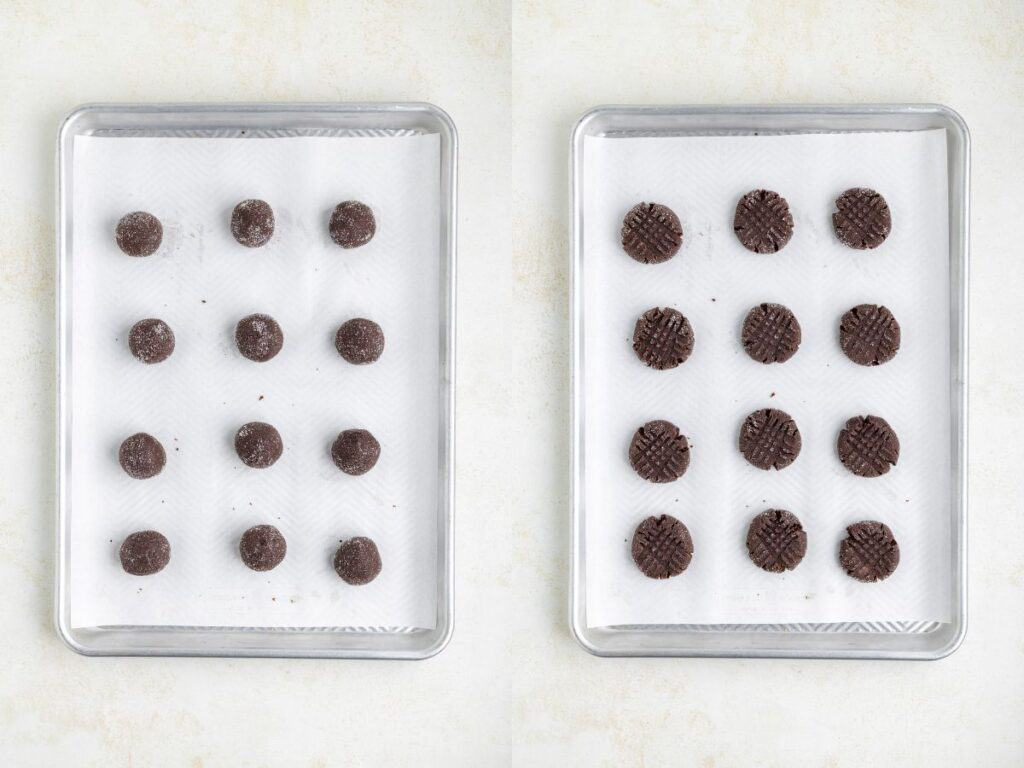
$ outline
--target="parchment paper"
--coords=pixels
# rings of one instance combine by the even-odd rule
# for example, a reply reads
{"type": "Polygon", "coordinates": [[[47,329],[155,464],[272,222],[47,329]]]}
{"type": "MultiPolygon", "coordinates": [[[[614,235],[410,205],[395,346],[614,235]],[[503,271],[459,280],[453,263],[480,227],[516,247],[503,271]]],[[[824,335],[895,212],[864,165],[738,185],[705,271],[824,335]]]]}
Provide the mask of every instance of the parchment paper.
{"type": "Polygon", "coordinates": [[[74,149],[74,215],[71,265],[73,389],[70,550],[73,626],[150,625],[297,627],[435,627],[439,402],[439,141],[436,135],[384,137],[162,138],[78,137],[74,149]],[[162,531],[172,543],[172,560],[163,573],[134,578],[121,571],[117,552],[124,535],[146,527],[162,531]],[[238,319],[256,311],[276,317],[286,335],[282,353],[264,365],[247,361],[236,350],[232,333],[238,319]],[[339,540],[356,535],[370,536],[380,547],[384,570],[373,583],[360,587],[347,586],[330,567],[339,540]],[[371,366],[351,366],[334,351],[334,333],[342,321],[361,316],[377,320],[387,337],[383,357],[371,366]],[[350,198],[369,203],[379,223],[375,238],[363,248],[343,251],[329,239],[327,224],[334,205],[350,198]],[[367,427],[383,445],[380,461],[366,476],[349,477],[333,466],[328,449],[339,430],[367,427]],[[154,256],[132,259],[119,251],[112,234],[119,217],[132,210],[149,210],[164,222],[164,244],[154,256]],[[258,574],[243,566],[236,551],[242,531],[260,522],[276,525],[288,540],[288,556],[275,570],[258,574]],[[236,428],[256,419],[274,424],[283,435],[284,455],[271,469],[244,467],[232,448],[236,428]],[[232,208],[246,197],[267,199],[276,211],[276,234],[267,246],[252,250],[235,243],[228,228],[232,208]],[[138,430],[156,435],[169,454],[165,470],[152,480],[132,480],[118,467],[117,450],[122,439],[138,430]],[[149,367],[132,358],[125,341],[132,323],[150,316],[166,320],[178,341],[171,359],[149,367]]]}
{"type": "Polygon", "coordinates": [[[588,137],[585,146],[584,228],[585,510],[587,615],[590,626],[684,623],[764,623],[949,620],[950,612],[950,302],[945,134],[942,130],[925,132],[657,138],[588,137]],[[631,561],[629,542],[641,518],[666,512],[688,525],[696,550],[686,573],[663,582],[645,578],[631,561]],[[837,341],[841,314],[860,302],[889,306],[902,327],[902,347],[895,360],[874,369],[855,365],[844,356],[837,341]],[[767,508],[787,508],[801,519],[809,538],[807,556],[795,571],[780,575],[763,572],[749,561],[744,542],[750,518],[767,508]],[[847,417],[877,414],[891,422],[903,446],[897,467],[875,480],[855,477],[839,463],[834,442],[847,417]],[[661,266],[636,263],[621,250],[619,233],[624,213],[638,201],[662,202],[675,210],[683,223],[685,242],[678,256],[661,266]],[[776,190],[788,200],[795,220],[795,236],[778,255],[759,255],[742,248],[731,228],[738,197],[755,187],[776,190]],[[636,317],[653,306],[675,306],[695,327],[695,349],[689,361],[671,372],[648,369],[633,355],[631,337],[636,317]],[[797,462],[782,471],[762,471],[747,464],[736,447],[744,415],[763,407],[779,407],[794,416],[804,440],[797,462]],[[677,482],[657,486],[640,478],[628,464],[627,449],[634,430],[647,421],[661,418],[676,423],[692,442],[690,470],[677,482]],[[900,542],[902,561],[892,578],[877,584],[856,583],[840,569],[837,552],[847,524],[864,519],[886,521],[900,542]],[[854,185],[872,187],[885,195],[893,214],[893,233],[878,250],[856,251],[837,241],[830,222],[834,198],[854,185]],[[790,306],[803,328],[803,344],[790,362],[766,366],[749,359],[740,346],[740,325],[749,308],[764,301],[790,306]]]}

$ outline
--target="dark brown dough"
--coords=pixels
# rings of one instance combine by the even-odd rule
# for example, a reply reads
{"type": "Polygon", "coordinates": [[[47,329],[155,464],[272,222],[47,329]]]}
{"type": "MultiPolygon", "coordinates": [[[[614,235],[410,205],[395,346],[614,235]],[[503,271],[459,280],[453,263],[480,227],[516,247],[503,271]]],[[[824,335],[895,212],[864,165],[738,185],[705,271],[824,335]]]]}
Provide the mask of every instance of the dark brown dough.
{"type": "Polygon", "coordinates": [[[168,564],[171,552],[169,542],[163,534],[152,530],[146,530],[133,533],[124,540],[120,548],[119,556],[122,567],[128,574],[139,576],[151,575],[160,571],[168,564]]]}
{"type": "Polygon", "coordinates": [[[624,217],[621,233],[621,244],[626,253],[638,262],[651,264],[664,262],[672,258],[679,250],[683,241],[683,230],[678,216],[668,207],[657,203],[638,203],[624,217]]]}
{"type": "Polygon", "coordinates": [[[237,431],[234,442],[236,452],[243,463],[252,468],[266,468],[271,466],[279,459],[283,452],[283,441],[277,429],[269,424],[261,422],[252,422],[244,425],[237,431]]]}
{"type": "Polygon", "coordinates": [[[137,211],[124,215],[118,222],[115,233],[117,243],[120,249],[128,255],[138,257],[149,256],[157,251],[162,242],[163,229],[160,221],[150,213],[142,211],[137,211]]]}
{"type": "Polygon", "coordinates": [[[855,363],[867,366],[876,366],[891,360],[899,349],[901,341],[901,329],[893,315],[886,307],[872,304],[862,304],[852,308],[843,315],[840,325],[840,345],[847,357],[855,363]]]}
{"type": "Polygon", "coordinates": [[[247,316],[238,322],[235,333],[236,345],[243,356],[255,362],[266,362],[276,356],[281,350],[283,346],[283,332],[277,322],[269,315],[257,313],[247,316]]]}
{"type": "Polygon", "coordinates": [[[693,543],[688,529],[682,522],[668,514],[659,517],[651,516],[642,521],[637,527],[632,540],[631,549],[632,558],[642,573],[650,578],[664,579],[679,575],[686,570],[692,560],[693,550],[693,543]]]}
{"type": "Polygon", "coordinates": [[[381,452],[381,446],[374,436],[368,431],[364,429],[349,429],[341,432],[334,442],[331,448],[332,459],[338,468],[350,475],[362,475],[374,467],[378,460],[381,452]]]}
{"type": "Polygon", "coordinates": [[[275,218],[271,206],[265,201],[257,199],[248,199],[241,202],[234,208],[230,224],[232,235],[239,244],[252,248],[263,246],[270,240],[273,235],[275,227],[275,218]]]}
{"type": "Polygon", "coordinates": [[[119,449],[119,462],[126,473],[136,479],[145,479],[153,477],[161,472],[166,463],[166,453],[161,443],[154,437],[146,433],[137,433],[123,440],[119,449]]]}
{"type": "Polygon", "coordinates": [[[737,202],[734,218],[734,231],[743,246],[754,252],[762,254],[778,252],[790,241],[794,230],[794,222],[787,201],[775,191],[758,189],[747,193],[737,202]]]}
{"type": "Polygon", "coordinates": [[[337,205],[332,215],[329,226],[329,230],[331,237],[336,244],[344,248],[355,248],[367,244],[374,236],[376,229],[376,222],[372,210],[362,202],[354,201],[346,201],[337,205]]]}
{"type": "Polygon", "coordinates": [[[779,470],[792,464],[799,454],[802,446],[802,438],[796,423],[790,415],[782,410],[769,408],[755,411],[748,415],[742,425],[739,438],[739,450],[750,464],[763,470],[774,469],[779,470]]]}
{"type": "Polygon", "coordinates": [[[876,477],[886,474],[898,461],[900,446],[897,435],[887,421],[880,417],[868,415],[849,419],[839,435],[837,442],[838,455],[841,461],[853,474],[863,477],[876,477]]]}
{"type": "Polygon", "coordinates": [[[338,352],[347,362],[354,364],[366,364],[374,362],[379,359],[383,351],[385,341],[382,329],[376,322],[363,318],[354,318],[341,325],[336,334],[335,345],[338,352]]]}
{"type": "Polygon", "coordinates": [[[685,473],[690,461],[688,440],[671,421],[655,420],[645,424],[636,431],[629,447],[629,459],[632,466],[639,475],[650,482],[661,483],[675,481],[685,473]]]}
{"type": "Polygon", "coordinates": [[[252,527],[245,531],[239,542],[239,551],[242,562],[249,568],[256,571],[269,571],[281,563],[285,557],[287,550],[286,540],[276,527],[264,524],[252,527]]]}
{"type": "Polygon", "coordinates": [[[173,331],[163,320],[153,318],[138,321],[130,330],[128,340],[129,347],[133,355],[144,363],[151,364],[164,361],[173,353],[175,346],[175,337],[173,331]]]}
{"type": "Polygon", "coordinates": [[[875,521],[863,521],[847,526],[847,536],[840,544],[839,557],[841,565],[848,575],[859,581],[866,582],[877,582],[885,579],[895,571],[900,561],[900,553],[899,546],[890,528],[883,523],[875,521]]]}
{"type": "Polygon", "coordinates": [[[769,572],[778,573],[794,569],[802,560],[806,553],[807,545],[807,536],[798,518],[790,512],[784,510],[770,509],[753,518],[748,529],[746,544],[751,561],[760,568],[769,572]]]}
{"type": "Polygon", "coordinates": [[[355,537],[342,542],[335,554],[333,561],[333,566],[337,574],[347,583],[351,585],[364,585],[374,580],[380,573],[382,569],[382,563],[379,551],[374,541],[366,537],[355,537]]]}
{"type": "Polygon", "coordinates": [[[645,312],[636,322],[633,337],[633,348],[638,358],[650,367],[660,370],[672,369],[686,361],[692,352],[694,345],[694,334],[688,319],[675,309],[655,307],[645,312]]]}
{"type": "Polygon", "coordinates": [[[794,314],[785,306],[773,303],[763,303],[752,308],[747,315],[742,326],[741,337],[742,344],[747,353],[752,359],[765,364],[786,362],[796,353],[802,340],[801,327],[794,314]]]}
{"type": "Polygon", "coordinates": [[[838,239],[854,249],[873,249],[882,244],[891,232],[892,223],[890,210],[884,197],[874,190],[867,188],[853,188],[845,191],[835,202],[836,210],[832,216],[833,226],[838,239]]]}

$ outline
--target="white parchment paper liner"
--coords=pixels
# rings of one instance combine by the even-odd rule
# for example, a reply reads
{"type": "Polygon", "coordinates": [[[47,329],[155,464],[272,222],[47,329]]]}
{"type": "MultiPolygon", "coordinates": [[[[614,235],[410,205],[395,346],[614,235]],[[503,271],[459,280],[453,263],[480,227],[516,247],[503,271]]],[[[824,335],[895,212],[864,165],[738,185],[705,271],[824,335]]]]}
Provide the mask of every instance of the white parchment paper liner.
{"type": "Polygon", "coordinates": [[[75,146],[72,282],[72,424],[70,562],[73,626],[146,625],[296,627],[433,627],[435,620],[439,410],[439,141],[436,135],[385,137],[310,137],[238,139],[78,137],[75,146]],[[140,579],[122,573],[116,555],[123,536],[146,527],[162,531],[172,541],[172,563],[160,574],[140,579]],[[331,570],[331,557],[339,538],[368,535],[380,545],[384,571],[368,586],[349,587],[331,570]],[[242,359],[232,341],[236,320],[255,311],[275,316],[286,334],[283,352],[266,364],[242,359]],[[376,364],[354,367],[340,358],[332,343],[341,322],[360,315],[380,322],[386,336],[386,351],[376,364]],[[339,431],[352,426],[369,428],[384,446],[379,464],[363,477],[347,477],[332,465],[328,448],[339,431]],[[231,445],[236,427],[257,419],[277,426],[286,445],[282,459],[268,470],[249,469],[238,460],[231,445]],[[134,260],[117,250],[112,231],[122,213],[142,209],[158,215],[165,227],[164,246],[152,257],[134,260]],[[361,199],[373,208],[379,227],[371,244],[343,251],[328,238],[327,223],[334,205],[346,199],[361,199]],[[239,562],[236,542],[245,528],[260,523],[276,524],[288,541],[288,556],[277,569],[260,575],[239,562]],[[119,468],[115,454],[122,438],[139,430],[158,436],[168,452],[168,467],[153,480],[132,480],[119,468]],[[276,235],[264,248],[247,249],[234,242],[228,226],[233,206],[245,198],[265,198],[276,211],[276,235]],[[171,325],[178,341],[174,355],[164,363],[146,367],[127,350],[126,334],[135,320],[159,316],[171,325]]]}
{"type": "Polygon", "coordinates": [[[658,138],[587,138],[585,148],[584,231],[585,519],[588,622],[591,626],[690,623],[724,624],[877,621],[947,621],[950,615],[950,336],[946,142],[943,130],[921,132],[658,138]],[[692,564],[683,575],[663,582],[646,579],[631,562],[629,542],[641,518],[664,513],[675,515],[689,527],[696,548],[692,564]],[[803,451],[795,464],[780,472],[765,472],[748,465],[736,449],[739,427],[746,413],[765,406],[785,409],[796,419],[803,436],[803,451]],[[903,446],[898,467],[882,478],[853,477],[837,460],[834,440],[847,417],[870,413],[885,417],[895,428],[903,446]],[[851,306],[867,302],[888,305],[902,326],[903,346],[894,361],[874,369],[847,361],[838,344],[838,319],[851,306]],[[783,575],[764,573],[750,563],[744,543],[750,517],[770,507],[789,509],[800,518],[810,538],[807,555],[797,570],[783,575]],[[787,198],[797,225],[791,242],[778,255],[757,255],[742,248],[731,229],[736,199],[753,188],[771,188],[787,198]],[[681,217],[686,237],[681,253],[665,264],[644,266],[622,252],[618,233],[624,213],[639,200],[665,203],[681,217]],[[675,422],[693,445],[689,472],[674,484],[655,485],[638,478],[627,461],[627,446],[636,427],[656,417],[675,422]],[[630,344],[634,321],[645,309],[668,305],[683,311],[695,329],[696,347],[689,361],[673,371],[658,372],[637,361],[630,344]],[[840,569],[836,555],[847,524],[874,518],[890,524],[901,545],[902,561],[894,576],[879,584],[857,584],[840,569]],[[873,187],[885,196],[893,213],[893,233],[878,250],[856,252],[837,241],[830,224],[834,198],[854,185],[873,187]],[[793,360],[766,367],[747,358],[738,341],[741,323],[750,306],[767,301],[789,305],[803,326],[803,344],[793,360]]]}

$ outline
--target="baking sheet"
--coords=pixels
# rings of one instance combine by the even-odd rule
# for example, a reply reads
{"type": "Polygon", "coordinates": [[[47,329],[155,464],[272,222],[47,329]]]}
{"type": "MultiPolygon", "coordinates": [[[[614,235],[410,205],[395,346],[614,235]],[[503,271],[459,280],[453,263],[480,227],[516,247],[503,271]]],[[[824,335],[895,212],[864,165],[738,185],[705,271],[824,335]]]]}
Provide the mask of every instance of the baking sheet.
{"type": "Polygon", "coordinates": [[[142,625],[275,627],[434,628],[436,614],[439,403],[438,333],[440,322],[438,135],[381,137],[300,137],[267,139],[75,138],[70,327],[72,382],[69,575],[75,589],[71,626],[142,625]],[[152,578],[129,577],[118,567],[117,548],[127,532],[154,527],[169,536],[173,552],[169,568],[152,578]],[[369,535],[380,545],[384,571],[370,586],[352,587],[339,580],[329,564],[339,538],[369,535]],[[254,364],[238,355],[232,336],[236,320],[257,310],[273,315],[284,328],[283,352],[266,364],[254,364]],[[332,346],[339,323],[357,315],[380,322],[388,343],[380,361],[360,368],[343,362],[332,346]],[[363,477],[348,477],[333,467],[328,448],[339,430],[357,425],[371,430],[384,446],[379,464],[363,477]],[[165,223],[164,245],[155,256],[135,260],[119,252],[111,234],[119,216],[136,208],[151,211],[165,223]],[[286,444],[282,460],[267,470],[247,469],[233,453],[232,438],[238,426],[256,419],[277,425],[286,444]],[[329,240],[327,222],[334,204],[349,198],[370,203],[379,223],[374,241],[358,250],[342,250],[329,240]],[[250,524],[275,524],[288,539],[288,556],[277,569],[261,574],[247,570],[237,558],[237,538],[250,524]],[[249,196],[269,200],[278,222],[272,242],[259,250],[241,247],[230,236],[228,222],[233,205],[249,196]],[[158,477],[143,481],[129,479],[116,463],[119,441],[137,430],[157,435],[168,451],[168,465],[158,477]],[[129,354],[124,338],[134,321],[153,315],[167,320],[178,338],[174,355],[164,363],[145,367],[129,354]]]}
{"type": "Polygon", "coordinates": [[[950,435],[949,385],[950,307],[946,140],[944,130],[914,132],[690,137],[585,137],[583,236],[586,266],[583,272],[585,430],[583,488],[586,516],[587,622],[590,627],[617,625],[947,621],[951,618],[950,435]],[[688,524],[695,543],[694,561],[684,575],[662,582],[645,579],[629,559],[629,541],[640,518],[670,512],[688,524]],[[863,301],[889,305],[902,325],[903,347],[894,361],[872,370],[849,363],[837,345],[838,320],[846,309],[863,301]],[[899,465],[883,478],[865,479],[850,475],[835,458],[835,437],[846,418],[863,413],[881,414],[893,424],[903,445],[899,465]],[[760,407],[779,407],[794,415],[805,441],[799,460],[784,471],[766,473],[749,466],[735,448],[739,426],[746,413],[760,407]],[[659,486],[642,481],[630,468],[625,453],[634,429],[652,418],[667,418],[680,426],[694,444],[690,469],[678,482],[659,486]],[[618,237],[623,214],[641,199],[666,203],[680,215],[687,240],[679,256],[663,265],[640,265],[623,254],[618,237]],[[797,232],[782,253],[764,257],[744,250],[730,229],[738,196],[758,186],[777,190],[789,200],[797,232]],[[743,543],[750,517],[771,506],[797,513],[809,534],[808,555],[795,571],[782,575],[764,573],[750,563],[743,543]],[[642,311],[656,305],[677,307],[694,325],[697,346],[689,361],[673,371],[653,371],[637,361],[629,345],[634,321],[642,311]],[[868,517],[889,523],[900,541],[903,561],[893,577],[879,584],[854,583],[838,566],[836,551],[847,524],[868,517]],[[829,222],[834,198],[850,186],[872,186],[885,195],[894,213],[893,233],[881,248],[867,252],[854,251],[836,241],[829,222]],[[739,327],[748,308],[762,301],[779,301],[793,309],[804,328],[800,352],[785,365],[763,366],[747,358],[739,343],[739,327]]]}

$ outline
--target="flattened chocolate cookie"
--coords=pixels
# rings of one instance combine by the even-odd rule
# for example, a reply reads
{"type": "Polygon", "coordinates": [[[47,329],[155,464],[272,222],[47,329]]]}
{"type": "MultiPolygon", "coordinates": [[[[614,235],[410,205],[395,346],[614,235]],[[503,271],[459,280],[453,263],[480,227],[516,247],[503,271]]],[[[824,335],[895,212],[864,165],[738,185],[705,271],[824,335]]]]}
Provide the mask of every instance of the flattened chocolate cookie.
{"type": "Polygon", "coordinates": [[[744,321],[741,332],[741,342],[748,355],[753,359],[764,364],[781,363],[790,359],[797,351],[802,340],[802,333],[800,325],[792,311],[782,305],[774,303],[762,303],[749,311],[744,321]]]}
{"type": "Polygon", "coordinates": [[[372,363],[379,359],[383,351],[385,341],[382,329],[376,322],[363,318],[354,318],[341,325],[336,334],[335,341],[335,346],[339,354],[349,363],[360,365],[372,363]]]}
{"type": "Polygon", "coordinates": [[[175,346],[175,337],[173,331],[164,321],[154,318],[148,318],[135,323],[129,332],[128,341],[129,349],[135,357],[144,363],[153,364],[164,361],[173,353],[175,346]]]}
{"type": "Polygon", "coordinates": [[[380,573],[382,569],[382,563],[379,551],[374,541],[366,537],[355,537],[341,543],[333,559],[333,566],[338,576],[351,585],[364,585],[374,580],[380,573]]]}
{"type": "Polygon", "coordinates": [[[635,432],[629,447],[629,459],[632,466],[639,475],[650,482],[663,483],[675,481],[685,473],[690,461],[688,440],[675,425],[668,421],[658,420],[646,423],[635,432]]]}
{"type": "Polygon", "coordinates": [[[802,446],[802,438],[796,423],[790,415],[782,410],[769,408],[755,411],[748,415],[742,425],[739,438],[739,450],[750,464],[763,470],[774,469],[779,470],[792,464],[799,454],[802,446]]]}
{"type": "Polygon", "coordinates": [[[245,317],[237,323],[235,334],[236,345],[242,355],[255,362],[264,362],[268,361],[277,355],[283,347],[283,331],[277,322],[269,315],[256,313],[245,317]]]}
{"type": "Polygon", "coordinates": [[[378,460],[381,452],[381,445],[370,432],[364,429],[349,429],[341,432],[332,445],[331,450],[332,459],[338,468],[347,474],[356,476],[364,474],[374,467],[378,460]]]}
{"type": "Polygon", "coordinates": [[[896,569],[900,560],[900,552],[898,544],[890,528],[883,523],[876,521],[863,521],[847,526],[847,537],[840,542],[839,557],[841,567],[854,579],[864,582],[875,582],[887,579],[896,569]]]}
{"type": "Polygon", "coordinates": [[[807,536],[798,518],[790,512],[784,510],[770,509],[754,517],[748,529],[746,544],[750,558],[755,565],[768,572],[778,573],[794,569],[802,560],[806,553],[807,543],[807,536]]]}
{"type": "Polygon", "coordinates": [[[751,251],[762,254],[778,252],[790,241],[794,230],[794,222],[787,201],[776,192],[763,189],[759,189],[746,193],[737,203],[734,218],[734,231],[742,245],[751,251]]]}
{"type": "Polygon", "coordinates": [[[251,527],[243,533],[239,543],[239,552],[242,562],[249,568],[256,571],[268,571],[274,568],[282,562],[286,555],[287,549],[286,540],[276,527],[264,524],[251,527]]]}
{"type": "Polygon", "coordinates": [[[679,575],[686,570],[692,560],[693,544],[689,531],[683,523],[674,517],[666,514],[659,517],[651,516],[642,521],[636,529],[631,545],[631,552],[634,562],[643,574],[652,579],[664,579],[679,575]]]}
{"type": "Polygon", "coordinates": [[[650,367],[660,370],[672,369],[686,361],[692,352],[694,345],[694,335],[693,330],[687,318],[675,309],[655,307],[645,312],[636,322],[633,337],[633,348],[638,358],[650,367]]]}
{"type": "Polygon", "coordinates": [[[119,557],[123,570],[130,575],[142,576],[155,574],[163,569],[169,562],[171,552],[169,542],[163,534],[153,530],[146,530],[133,533],[124,540],[119,551],[119,557]]]}
{"type": "Polygon", "coordinates": [[[626,253],[638,262],[650,264],[665,262],[673,257],[679,250],[683,241],[683,230],[678,216],[668,207],[657,203],[638,203],[624,217],[621,233],[621,244],[626,253]]]}
{"type": "Polygon", "coordinates": [[[857,249],[873,249],[882,244],[891,232],[892,223],[890,210],[884,197],[874,190],[867,188],[853,188],[845,191],[835,202],[836,210],[832,216],[833,226],[838,239],[850,247],[857,249]]]}
{"type": "Polygon", "coordinates": [[[862,304],[852,308],[843,315],[840,325],[840,344],[843,351],[849,359],[855,363],[866,366],[876,366],[891,360],[899,349],[901,341],[901,329],[894,316],[886,307],[873,304],[862,304]]]}
{"type": "Polygon", "coordinates": [[[239,244],[251,248],[261,247],[267,243],[273,235],[275,227],[275,218],[271,206],[265,201],[257,199],[248,199],[239,203],[233,210],[230,226],[233,237],[239,244]]]}
{"type": "Polygon", "coordinates": [[[868,415],[855,417],[848,420],[839,435],[837,442],[838,455],[841,461],[853,474],[863,477],[876,477],[886,474],[898,461],[900,446],[897,435],[887,421],[880,417],[868,415]]]}
{"type": "Polygon", "coordinates": [[[147,479],[155,476],[161,472],[166,463],[166,453],[161,443],[154,437],[146,433],[137,433],[123,440],[119,449],[119,463],[129,476],[136,479],[147,479]]]}
{"type": "Polygon", "coordinates": [[[116,227],[115,233],[116,241],[120,249],[129,256],[140,257],[148,256],[156,252],[161,244],[163,231],[161,222],[150,213],[142,211],[136,211],[127,214],[120,219],[116,227]]]}
{"type": "Polygon", "coordinates": [[[370,207],[360,201],[345,201],[337,205],[333,212],[329,225],[330,236],[335,243],[343,248],[349,249],[358,247],[368,244],[375,234],[376,228],[375,217],[370,207]]]}
{"type": "Polygon", "coordinates": [[[269,424],[261,422],[250,422],[239,428],[235,436],[234,445],[237,454],[244,464],[253,468],[266,468],[272,466],[281,456],[283,452],[283,441],[277,429],[269,424]]]}

